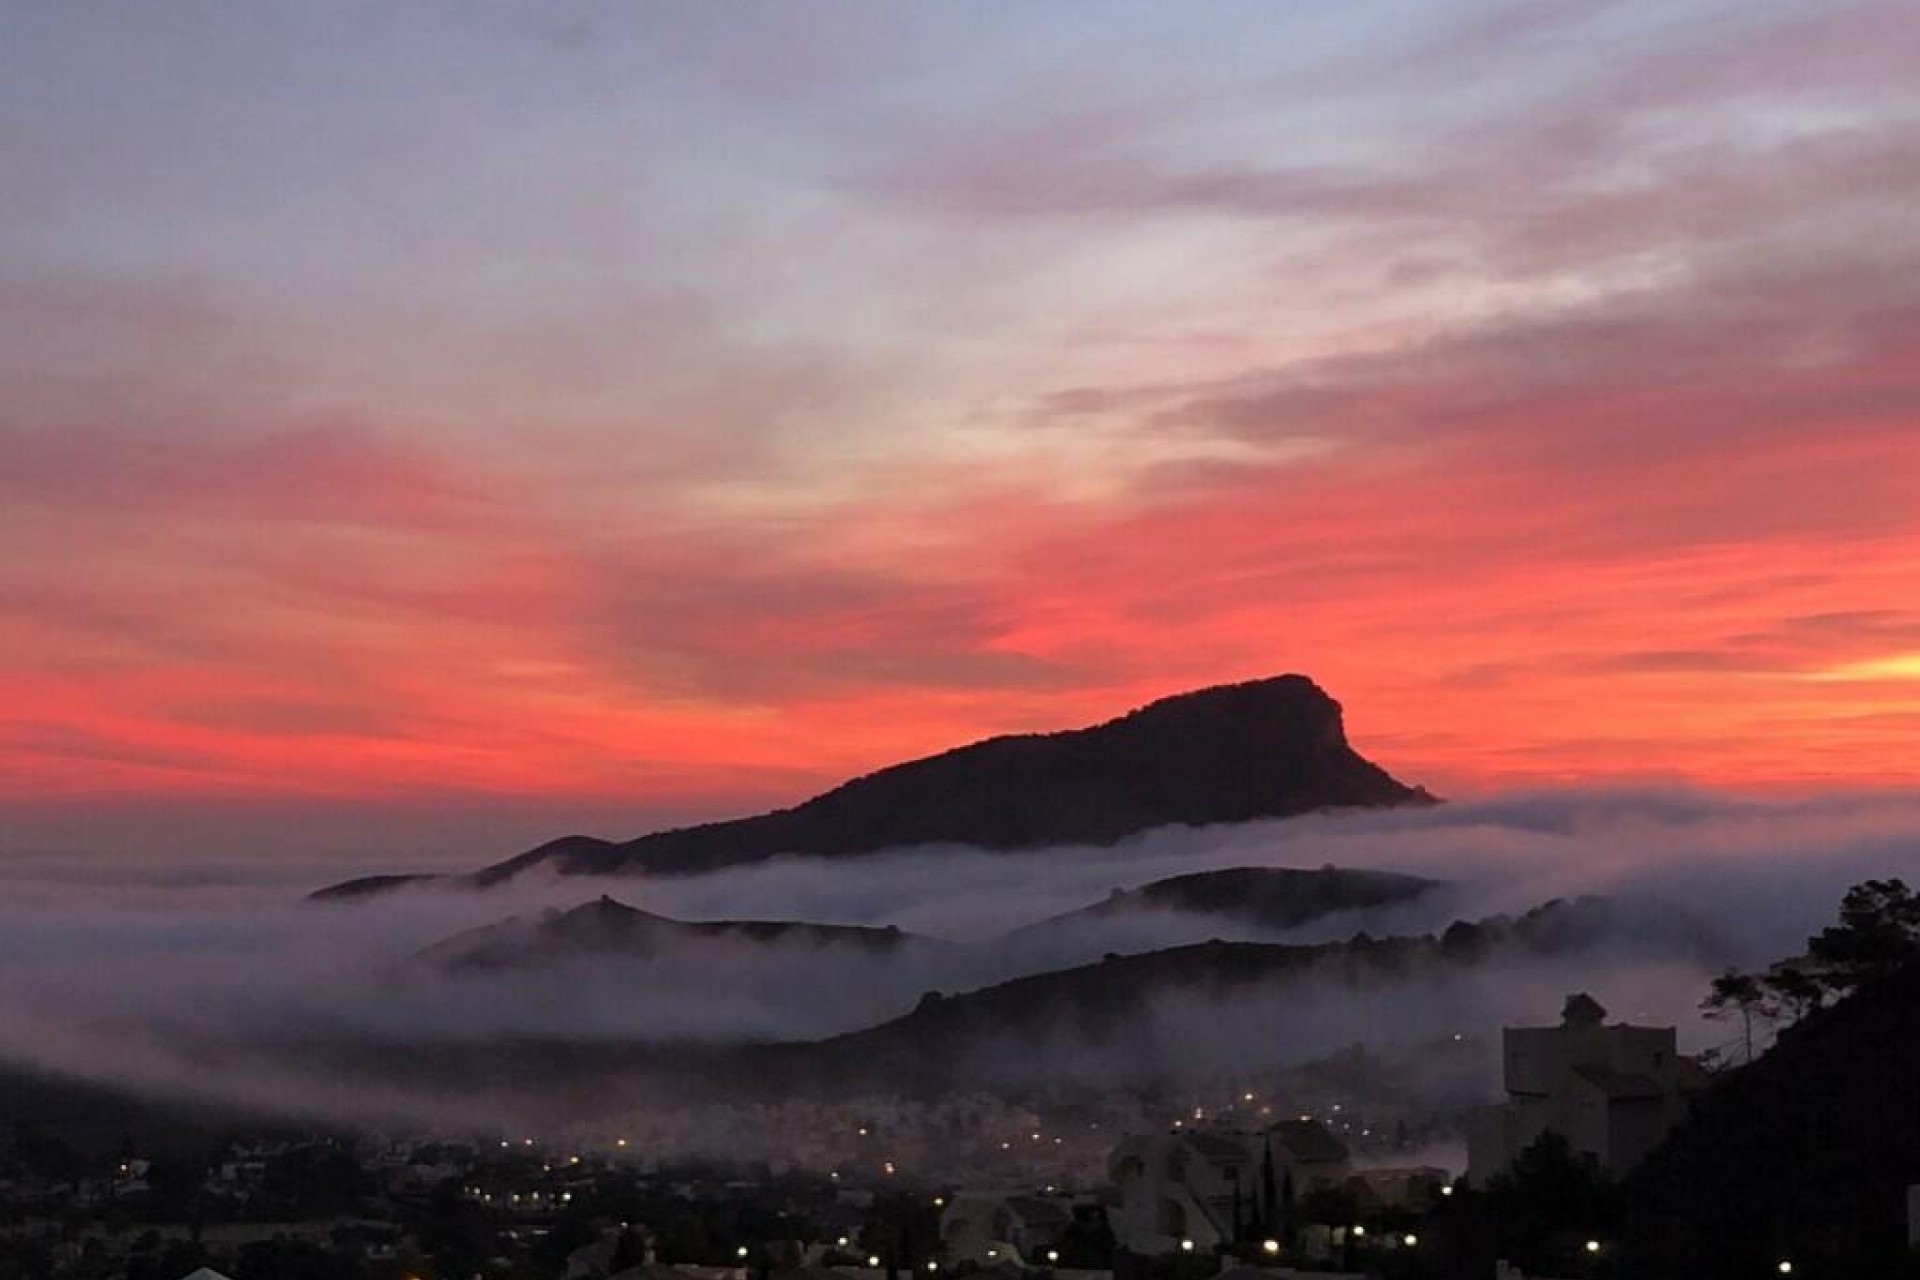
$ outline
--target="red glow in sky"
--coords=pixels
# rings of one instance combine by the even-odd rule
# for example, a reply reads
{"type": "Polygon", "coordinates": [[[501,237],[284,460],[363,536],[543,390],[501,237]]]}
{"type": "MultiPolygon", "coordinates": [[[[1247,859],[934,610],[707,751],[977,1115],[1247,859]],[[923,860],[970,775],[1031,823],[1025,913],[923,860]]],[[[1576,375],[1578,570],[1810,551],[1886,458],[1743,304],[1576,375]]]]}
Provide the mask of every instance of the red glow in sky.
{"type": "Polygon", "coordinates": [[[1403,777],[1445,792],[1651,780],[1763,789],[1920,783],[1920,26],[1904,4],[1662,4],[1178,11],[1114,21],[1068,4],[1025,14],[863,4],[721,24],[692,6],[563,26],[476,13],[394,16],[376,33],[300,5],[213,11],[46,7],[0,52],[10,191],[0,266],[0,803],[84,804],[468,793],[692,810],[794,798],[855,771],[991,733],[1088,723],[1173,690],[1285,671],[1309,672],[1345,703],[1355,745],[1403,777]]]}

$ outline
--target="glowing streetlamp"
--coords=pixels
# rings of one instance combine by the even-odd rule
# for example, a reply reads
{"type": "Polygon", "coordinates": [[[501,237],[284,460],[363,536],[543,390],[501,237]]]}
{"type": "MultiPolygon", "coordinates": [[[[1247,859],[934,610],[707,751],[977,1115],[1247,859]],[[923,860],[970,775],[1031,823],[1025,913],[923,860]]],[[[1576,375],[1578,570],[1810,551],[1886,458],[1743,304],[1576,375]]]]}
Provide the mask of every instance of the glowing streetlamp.
{"type": "Polygon", "coordinates": [[[1418,1235],[1409,1233],[1403,1236],[1402,1241],[1403,1246],[1407,1248],[1412,1248],[1418,1246],[1418,1235]]]}
{"type": "Polygon", "coordinates": [[[1363,1238],[1366,1233],[1364,1226],[1356,1223],[1351,1229],[1350,1234],[1355,1238],[1363,1238]]]}
{"type": "Polygon", "coordinates": [[[1046,1254],[1047,1261],[1050,1263],[1057,1263],[1059,1260],[1059,1254],[1057,1250],[1049,1249],[1046,1254]]]}
{"type": "Polygon", "coordinates": [[[1791,1260],[1783,1260],[1778,1263],[1777,1270],[1780,1274],[1785,1275],[1792,1274],[1794,1268],[1791,1260]]]}
{"type": "Polygon", "coordinates": [[[867,1260],[867,1264],[870,1269],[877,1269],[881,1264],[881,1259],[876,1255],[870,1255],[867,1260]]]}
{"type": "Polygon", "coordinates": [[[745,1244],[737,1248],[736,1253],[739,1258],[744,1259],[749,1256],[749,1249],[745,1244]]]}
{"type": "Polygon", "coordinates": [[[1601,1250],[1601,1243],[1596,1239],[1590,1239],[1585,1242],[1585,1249],[1588,1254],[1598,1254],[1601,1250]]]}
{"type": "Polygon", "coordinates": [[[1279,1241],[1275,1239],[1268,1239],[1263,1242],[1262,1248],[1264,1252],[1269,1255],[1277,1255],[1280,1251],[1281,1246],[1279,1241]]]}

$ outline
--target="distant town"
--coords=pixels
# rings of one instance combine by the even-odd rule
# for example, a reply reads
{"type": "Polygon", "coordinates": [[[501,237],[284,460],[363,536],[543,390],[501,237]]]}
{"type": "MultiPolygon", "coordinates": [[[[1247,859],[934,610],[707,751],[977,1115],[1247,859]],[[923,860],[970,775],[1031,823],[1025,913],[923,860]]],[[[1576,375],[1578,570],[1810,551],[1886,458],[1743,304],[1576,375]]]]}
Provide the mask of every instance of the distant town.
{"type": "MultiPolygon", "coordinates": [[[[1569,993],[1557,1016],[1503,1031],[1491,1103],[1448,1114],[1412,1114],[1350,1091],[1376,1068],[1361,1048],[1306,1070],[1211,1085],[1170,1104],[1141,1090],[1010,1102],[983,1092],[923,1104],[880,1098],[835,1105],[801,1103],[646,1114],[569,1132],[391,1136],[280,1132],[163,1154],[130,1144],[112,1158],[90,1161],[43,1126],[16,1125],[0,1163],[0,1277],[41,1280],[468,1280],[834,1280],[985,1276],[1015,1280],[1303,1280],[1307,1277],[1622,1277],[1656,1273],[1641,1263],[1657,1234],[1636,1218],[1634,1190],[1641,1175],[1684,1160],[1688,1134],[1710,1124],[1717,1094],[1749,1104],[1770,1071],[1889,1007],[1910,1020],[1920,910],[1898,881],[1858,887],[1807,956],[1755,975],[1725,974],[1704,998],[1708,1013],[1739,1024],[1735,1060],[1703,1063],[1680,1052],[1675,1028],[1616,1022],[1594,992],[1569,993]],[[732,1143],[785,1146],[786,1159],[728,1159],[732,1143]],[[1797,1010],[1780,1003],[1812,975],[1824,986],[1797,1010]],[[1754,1019],[1775,1042],[1755,1048],[1754,1019]]],[[[1712,1274],[1828,1275],[1835,1242],[1812,1222],[1754,1222],[1746,1257],[1712,1274]]],[[[1873,1243],[1886,1258],[1920,1249],[1920,1176],[1880,1189],[1905,1207],[1904,1239],[1873,1243]]],[[[1473,1054],[1463,1033],[1427,1050],[1473,1054]]]]}

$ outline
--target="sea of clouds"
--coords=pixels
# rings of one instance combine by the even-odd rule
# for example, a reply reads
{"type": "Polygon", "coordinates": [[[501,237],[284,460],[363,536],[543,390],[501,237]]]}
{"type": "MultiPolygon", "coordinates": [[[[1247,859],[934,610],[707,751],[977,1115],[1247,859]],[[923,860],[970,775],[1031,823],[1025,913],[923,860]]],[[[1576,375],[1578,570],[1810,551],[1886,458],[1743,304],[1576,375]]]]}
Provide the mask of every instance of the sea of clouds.
{"type": "Polygon", "coordinates": [[[1320,816],[1234,827],[1156,831],[1106,848],[1071,847],[1010,854],[943,846],[845,860],[787,859],[695,877],[606,879],[530,875],[491,892],[425,887],[342,905],[305,902],[325,868],[218,859],[163,864],[9,856],[0,867],[0,1060],[148,1088],[273,1107],[446,1119],[443,1101],[365,1083],[329,1088],[293,1054],[206,1052],[201,1045],[294,1044],[307,1037],[488,1042],[504,1037],[695,1042],[812,1039],[866,1027],[908,1012],[926,991],[960,992],[1032,972],[1206,939],[1303,942],[1441,930],[1452,920],[1521,913],[1549,899],[1593,895],[1674,906],[1704,922],[1714,939],[1711,958],[1641,954],[1631,942],[1571,959],[1490,968],[1467,981],[1417,979],[1368,991],[1289,989],[1223,1001],[1170,999],[1154,1010],[1155,1024],[1103,1056],[1059,1050],[1075,1072],[1117,1077],[1185,1055],[1197,1064],[1308,1058],[1354,1042],[1388,1045],[1458,1030],[1486,1036],[1508,1021],[1550,1019],[1567,990],[1590,989],[1620,1017],[1675,1022],[1697,1048],[1716,1034],[1697,1019],[1698,998],[1718,964],[1752,965],[1798,952],[1853,882],[1920,872],[1920,797],[1856,795],[1767,802],[1701,793],[1583,791],[1498,797],[1419,810],[1320,816]],[[504,974],[444,976],[411,960],[421,949],[468,928],[586,902],[601,894],[676,919],[778,919],[897,927],[930,940],[881,959],[851,947],[712,945],[651,960],[504,974]],[[1237,866],[1334,866],[1406,872],[1447,882],[1411,904],[1329,918],[1279,934],[1220,917],[1166,912],[1055,928],[1007,945],[1001,935],[1165,876],[1237,866]],[[1154,1044],[1151,1065],[1126,1058],[1154,1044]]]}

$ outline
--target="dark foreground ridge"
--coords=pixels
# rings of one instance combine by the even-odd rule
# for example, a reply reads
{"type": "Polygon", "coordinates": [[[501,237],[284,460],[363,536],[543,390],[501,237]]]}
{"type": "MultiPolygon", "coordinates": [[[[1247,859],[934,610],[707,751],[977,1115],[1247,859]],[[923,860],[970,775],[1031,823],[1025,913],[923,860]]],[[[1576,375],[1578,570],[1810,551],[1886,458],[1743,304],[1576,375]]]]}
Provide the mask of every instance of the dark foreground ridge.
{"type": "Polygon", "coordinates": [[[1695,1105],[1693,1117],[1625,1183],[1628,1217],[1621,1274],[1670,1275],[1711,1280],[1776,1272],[1776,1259],[1791,1258],[1800,1275],[1920,1275],[1920,1261],[1906,1247],[1907,1187],[1920,1183],[1920,962],[1910,961],[1902,970],[1785,1030],[1774,1048],[1752,1064],[1727,1072],[1695,1105]]]}
{"type": "MultiPolygon", "coordinates": [[[[1172,696],[1090,729],[993,738],[859,777],[794,807],[751,817],[653,833],[624,843],[568,836],[459,880],[484,889],[537,866],[565,875],[692,874],[789,855],[851,857],[900,847],[951,844],[1005,851],[1054,845],[1105,845],[1157,827],[1230,823],[1295,816],[1320,810],[1430,804],[1434,796],[1403,784],[1353,750],[1346,741],[1340,705],[1306,676],[1288,675],[1172,696]]],[[[424,879],[390,876],[350,881],[317,892],[315,899],[350,899],[424,879]]]]}

